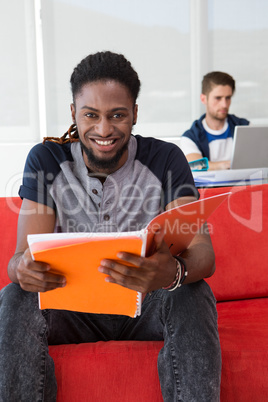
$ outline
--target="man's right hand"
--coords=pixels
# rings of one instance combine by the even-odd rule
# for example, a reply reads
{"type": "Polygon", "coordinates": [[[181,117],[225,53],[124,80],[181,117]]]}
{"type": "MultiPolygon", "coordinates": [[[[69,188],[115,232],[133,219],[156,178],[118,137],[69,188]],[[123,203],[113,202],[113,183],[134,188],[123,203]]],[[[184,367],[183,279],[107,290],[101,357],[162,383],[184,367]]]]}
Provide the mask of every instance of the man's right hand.
{"type": "Polygon", "coordinates": [[[207,170],[225,170],[230,169],[231,163],[231,161],[229,160],[225,161],[223,161],[213,162],[209,161],[209,169],[207,170]]]}
{"type": "Polygon", "coordinates": [[[22,204],[18,220],[17,243],[15,253],[9,262],[8,267],[8,274],[11,281],[20,285],[23,290],[33,292],[44,292],[61,287],[65,286],[66,282],[65,278],[61,275],[55,273],[51,267],[47,264],[33,260],[28,246],[27,237],[28,234],[46,233],[53,233],[55,226],[55,211],[49,207],[24,198],[22,204]]]}
{"type": "Polygon", "coordinates": [[[33,260],[30,251],[28,247],[24,253],[20,253],[20,255],[14,255],[13,259],[17,259],[17,264],[16,274],[17,280],[23,290],[33,292],[45,292],[60,287],[64,287],[66,284],[66,280],[64,276],[57,274],[52,272],[51,267],[47,264],[33,260]]]}

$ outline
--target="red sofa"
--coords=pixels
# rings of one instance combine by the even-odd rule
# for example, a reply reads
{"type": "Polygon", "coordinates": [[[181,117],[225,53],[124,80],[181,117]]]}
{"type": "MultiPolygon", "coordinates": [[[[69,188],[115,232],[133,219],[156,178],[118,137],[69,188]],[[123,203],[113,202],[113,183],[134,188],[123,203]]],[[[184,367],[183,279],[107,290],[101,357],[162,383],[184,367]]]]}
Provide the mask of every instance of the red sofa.
{"type": "MultiPolygon", "coordinates": [[[[221,402],[264,402],[268,400],[268,250],[267,246],[268,236],[268,185],[256,186],[208,189],[200,190],[201,198],[231,190],[231,196],[213,214],[208,221],[216,257],[216,273],[208,281],[217,299],[219,330],[222,352],[222,362],[221,402]]],[[[58,384],[58,402],[85,402],[89,401],[100,402],[106,401],[113,402],[163,402],[157,372],[157,356],[163,342],[111,341],[86,344],[50,346],[50,353],[54,359],[58,384]]],[[[20,202],[19,198],[1,198],[0,203],[1,226],[0,289],[9,282],[6,270],[7,264],[14,251],[16,239],[16,225],[20,202]]]]}

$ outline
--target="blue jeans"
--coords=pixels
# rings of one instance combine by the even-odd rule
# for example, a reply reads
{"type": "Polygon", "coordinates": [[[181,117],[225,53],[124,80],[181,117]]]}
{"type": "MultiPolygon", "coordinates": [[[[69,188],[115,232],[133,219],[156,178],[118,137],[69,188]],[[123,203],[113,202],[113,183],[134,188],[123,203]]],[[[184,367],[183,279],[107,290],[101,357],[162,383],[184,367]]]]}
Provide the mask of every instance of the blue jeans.
{"type": "Polygon", "coordinates": [[[158,361],[158,371],[163,398],[165,402],[181,401],[212,402],[219,402],[221,369],[221,354],[217,326],[217,315],[214,297],[210,288],[203,280],[196,283],[182,286],[174,291],[158,290],[147,295],[143,303],[141,317],[133,318],[124,316],[88,314],[56,310],[39,311],[37,294],[23,291],[17,284],[11,284],[4,288],[0,293],[0,402],[51,402],[56,401],[57,386],[54,371],[54,363],[48,352],[48,344],[64,344],[116,340],[164,340],[164,345],[159,354],[158,361]]]}

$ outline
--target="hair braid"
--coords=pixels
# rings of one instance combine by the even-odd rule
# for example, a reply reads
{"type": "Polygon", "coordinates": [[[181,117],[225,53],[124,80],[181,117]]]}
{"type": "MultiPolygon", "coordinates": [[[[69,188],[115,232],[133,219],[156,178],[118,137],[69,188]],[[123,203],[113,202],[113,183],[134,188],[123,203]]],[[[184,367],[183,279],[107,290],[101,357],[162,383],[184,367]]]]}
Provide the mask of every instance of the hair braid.
{"type": "Polygon", "coordinates": [[[79,138],[77,129],[76,124],[72,124],[67,131],[62,137],[44,137],[43,140],[43,144],[47,141],[49,141],[57,143],[62,145],[62,144],[75,142],[79,141],[79,138]]]}

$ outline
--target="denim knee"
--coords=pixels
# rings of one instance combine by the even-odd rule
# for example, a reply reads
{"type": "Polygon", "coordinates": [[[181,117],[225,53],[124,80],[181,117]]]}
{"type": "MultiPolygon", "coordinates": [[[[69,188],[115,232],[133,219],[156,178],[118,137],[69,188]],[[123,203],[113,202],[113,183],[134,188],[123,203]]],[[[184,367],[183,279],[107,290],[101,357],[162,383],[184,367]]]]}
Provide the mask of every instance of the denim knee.
{"type": "Polygon", "coordinates": [[[40,333],[40,327],[42,328],[41,332],[43,332],[46,324],[42,315],[39,309],[37,293],[27,292],[21,289],[19,285],[12,283],[1,290],[0,295],[0,312],[1,330],[2,336],[11,336],[14,341],[16,337],[15,334],[21,334],[31,331],[40,333]]]}
{"type": "Polygon", "coordinates": [[[164,290],[162,295],[163,299],[163,305],[164,313],[179,318],[180,324],[187,320],[187,325],[191,319],[196,326],[196,320],[199,320],[203,316],[209,316],[217,326],[217,319],[216,300],[211,289],[207,283],[203,280],[198,282],[187,285],[184,285],[172,292],[164,290]]]}
{"type": "Polygon", "coordinates": [[[34,309],[38,310],[38,297],[37,293],[29,292],[24,291],[18,284],[11,283],[4,288],[0,292],[0,313],[2,318],[6,317],[12,319],[16,317],[16,319],[21,315],[25,316],[26,314],[32,316],[34,309]]]}

